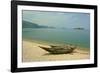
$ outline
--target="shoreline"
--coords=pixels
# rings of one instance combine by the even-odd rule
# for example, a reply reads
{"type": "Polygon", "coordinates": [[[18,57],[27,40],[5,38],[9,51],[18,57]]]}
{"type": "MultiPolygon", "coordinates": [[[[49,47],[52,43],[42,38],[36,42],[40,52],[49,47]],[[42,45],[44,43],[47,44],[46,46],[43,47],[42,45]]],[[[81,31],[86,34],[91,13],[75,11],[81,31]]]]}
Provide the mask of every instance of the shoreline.
{"type": "Polygon", "coordinates": [[[23,41],[22,47],[23,45],[22,54],[22,62],[29,62],[44,61],[53,61],[68,60],[76,60],[85,59],[89,59],[90,57],[90,55],[89,50],[82,50],[82,48],[78,47],[73,53],[65,54],[61,54],[55,55],[51,54],[51,55],[46,51],[40,48],[39,46],[50,47],[48,43],[38,42],[34,40],[23,40],[22,43],[23,41]]]}
{"type": "Polygon", "coordinates": [[[47,45],[52,45],[61,46],[65,45],[64,46],[68,44],[71,45],[77,46],[79,49],[83,50],[90,51],[90,49],[86,47],[82,47],[76,44],[68,43],[65,44],[65,43],[51,42],[49,42],[41,40],[29,39],[27,39],[23,38],[23,41],[27,41],[37,43],[47,45]]]}

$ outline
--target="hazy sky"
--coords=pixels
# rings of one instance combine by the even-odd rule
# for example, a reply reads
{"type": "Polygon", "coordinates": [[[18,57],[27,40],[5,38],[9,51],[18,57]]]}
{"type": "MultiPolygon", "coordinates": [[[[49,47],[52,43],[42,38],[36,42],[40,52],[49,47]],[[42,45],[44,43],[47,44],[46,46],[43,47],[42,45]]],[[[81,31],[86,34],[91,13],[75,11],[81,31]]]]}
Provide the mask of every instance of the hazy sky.
{"type": "Polygon", "coordinates": [[[36,23],[40,25],[53,26],[53,27],[64,28],[62,27],[67,28],[81,27],[88,28],[90,27],[90,14],[88,13],[81,13],[69,12],[63,13],[65,12],[52,12],[38,11],[31,11],[23,10],[23,20],[25,20],[31,22],[36,23]]]}

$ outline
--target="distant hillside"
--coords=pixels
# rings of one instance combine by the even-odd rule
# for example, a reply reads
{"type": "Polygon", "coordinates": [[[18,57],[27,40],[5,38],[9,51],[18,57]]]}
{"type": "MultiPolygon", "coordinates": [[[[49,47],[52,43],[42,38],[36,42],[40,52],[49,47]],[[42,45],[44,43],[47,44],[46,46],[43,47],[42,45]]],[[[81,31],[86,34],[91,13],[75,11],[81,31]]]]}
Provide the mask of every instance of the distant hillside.
{"type": "Polygon", "coordinates": [[[85,30],[85,28],[79,27],[75,28],[72,29],[81,30],[85,30]]]}
{"type": "Polygon", "coordinates": [[[30,22],[26,21],[23,20],[22,23],[22,27],[25,28],[54,28],[54,27],[42,26],[35,23],[30,22]]]}

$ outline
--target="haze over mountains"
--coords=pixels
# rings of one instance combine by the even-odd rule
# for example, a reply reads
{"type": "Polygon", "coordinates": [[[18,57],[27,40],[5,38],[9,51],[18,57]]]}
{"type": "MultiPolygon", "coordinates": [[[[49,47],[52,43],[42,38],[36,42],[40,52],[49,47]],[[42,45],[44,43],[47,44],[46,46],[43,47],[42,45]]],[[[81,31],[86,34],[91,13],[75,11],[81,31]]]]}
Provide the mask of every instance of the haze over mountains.
{"type": "Polygon", "coordinates": [[[25,28],[56,28],[54,27],[45,26],[34,23],[23,20],[22,23],[22,27],[25,28]]]}
{"type": "MultiPolygon", "coordinates": [[[[48,26],[43,25],[39,25],[39,24],[27,21],[23,20],[22,23],[22,28],[44,28],[57,29],[67,29],[69,28],[62,27],[60,28],[48,26]]],[[[69,29],[71,29],[84,30],[86,28],[80,27],[76,27],[72,28],[69,29]]]]}

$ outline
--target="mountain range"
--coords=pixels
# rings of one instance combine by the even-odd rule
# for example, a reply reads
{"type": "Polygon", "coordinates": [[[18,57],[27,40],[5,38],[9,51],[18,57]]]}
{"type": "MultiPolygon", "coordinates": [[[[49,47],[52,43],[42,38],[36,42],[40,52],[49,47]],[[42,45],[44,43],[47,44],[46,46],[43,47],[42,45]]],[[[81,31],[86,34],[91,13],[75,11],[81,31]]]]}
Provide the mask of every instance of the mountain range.
{"type": "Polygon", "coordinates": [[[25,28],[55,28],[53,27],[45,26],[34,23],[27,21],[23,20],[22,23],[22,27],[25,28]]]}

